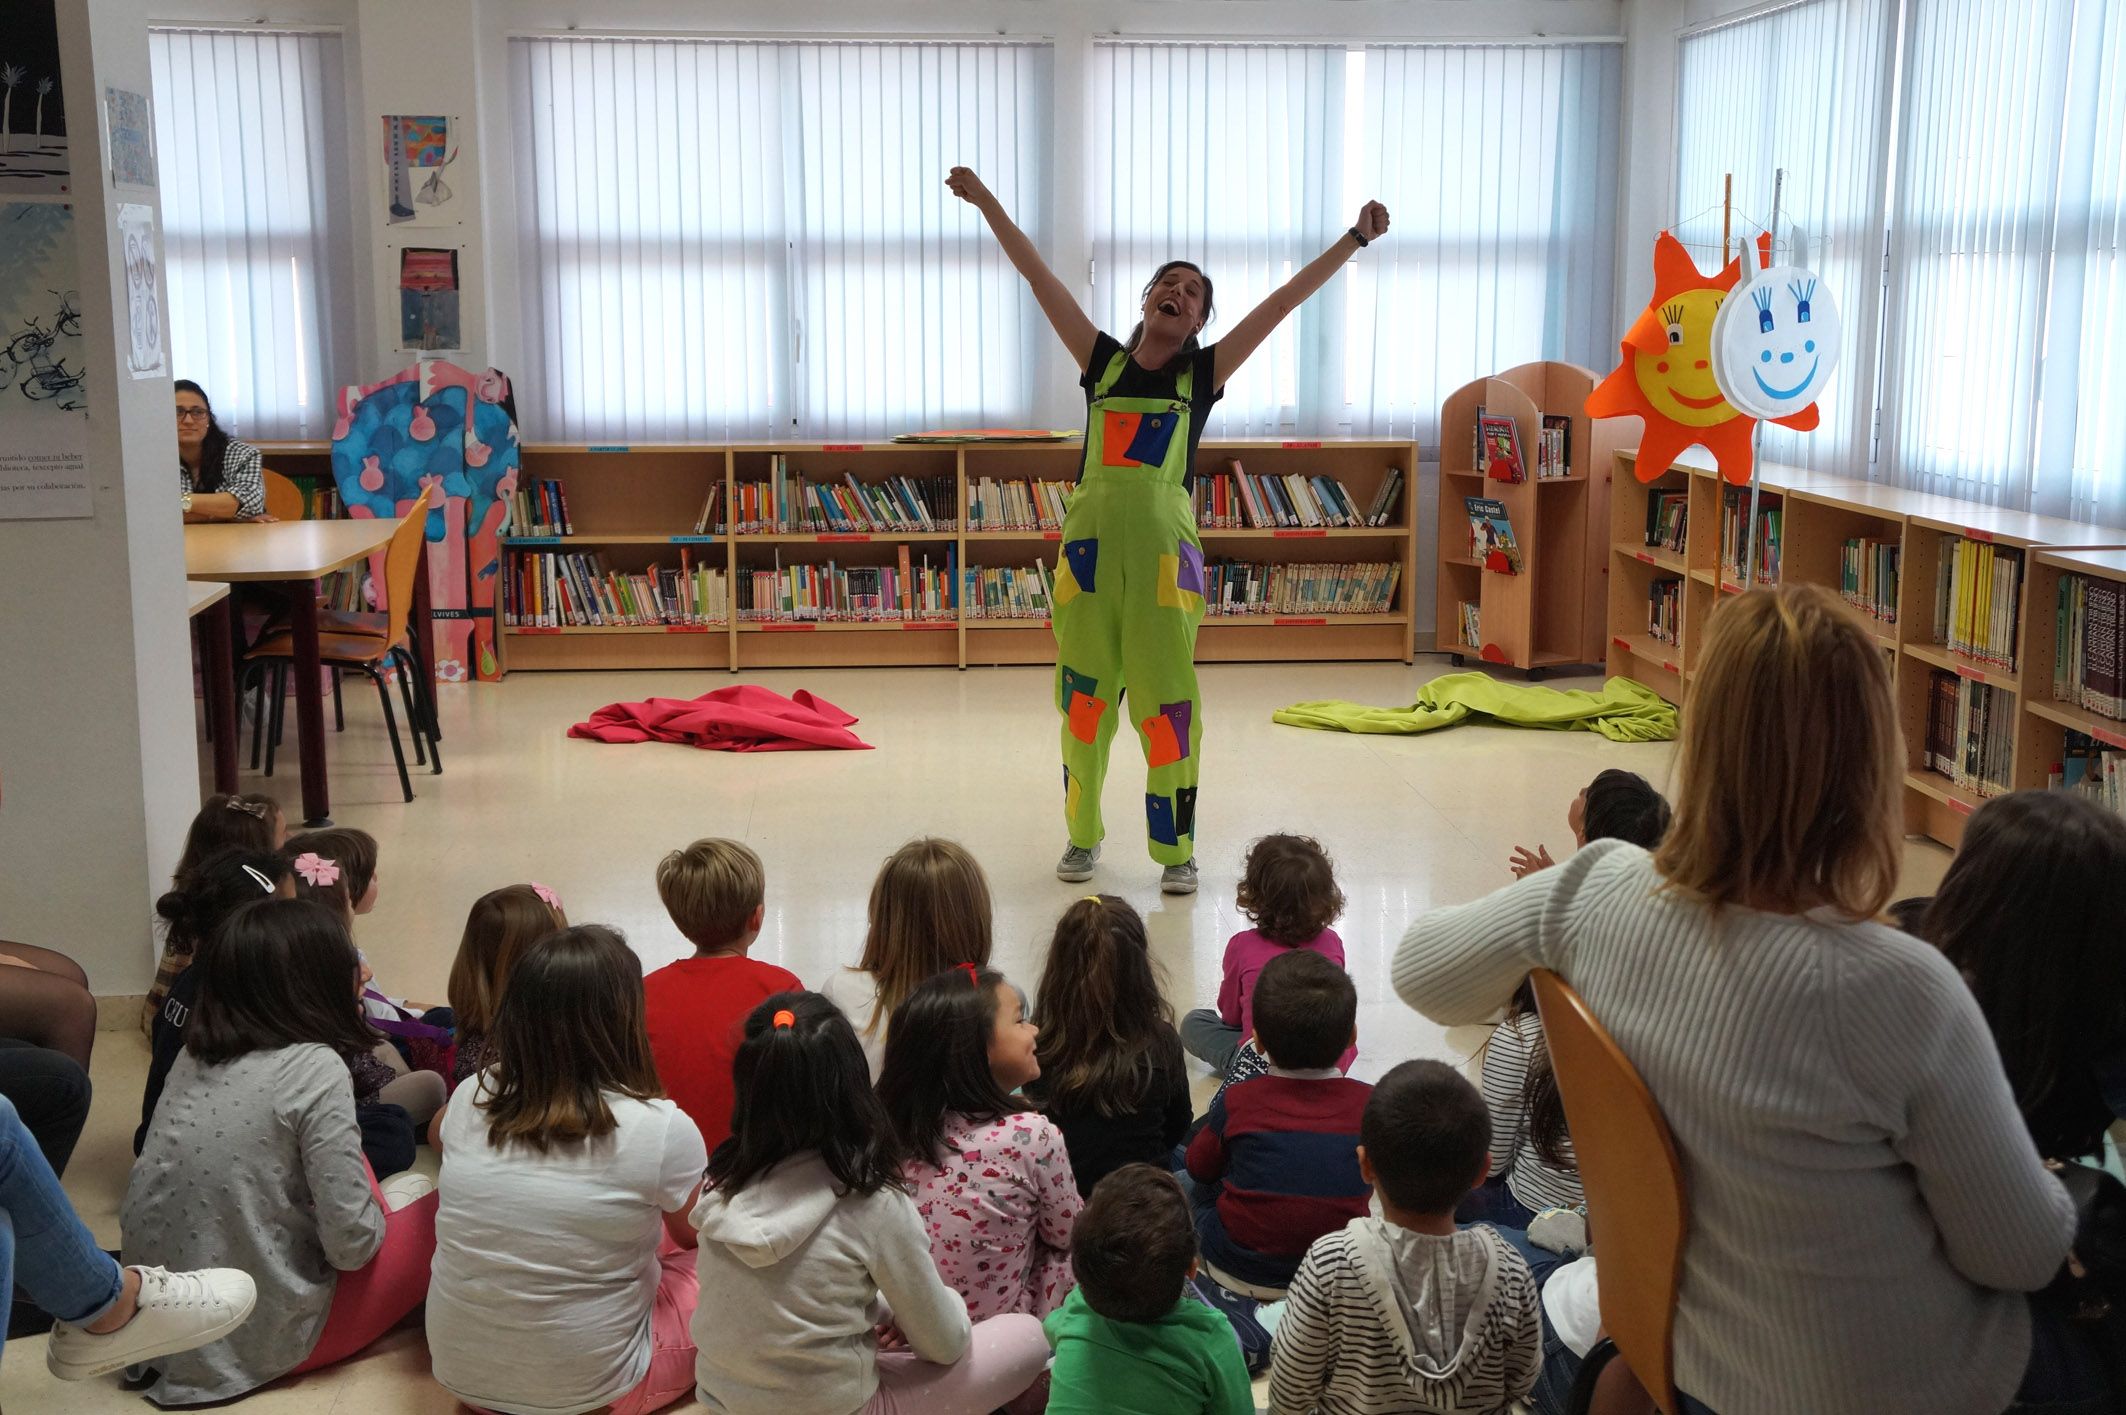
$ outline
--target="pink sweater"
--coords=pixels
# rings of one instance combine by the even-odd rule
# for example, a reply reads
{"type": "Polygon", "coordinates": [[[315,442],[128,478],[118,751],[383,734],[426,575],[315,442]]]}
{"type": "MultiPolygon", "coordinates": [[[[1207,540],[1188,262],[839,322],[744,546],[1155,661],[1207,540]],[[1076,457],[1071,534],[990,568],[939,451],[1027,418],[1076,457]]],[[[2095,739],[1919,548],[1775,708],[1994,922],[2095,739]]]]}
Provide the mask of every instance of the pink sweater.
{"type": "MultiPolygon", "coordinates": [[[[1243,1040],[1253,1035],[1252,1001],[1257,976],[1270,960],[1295,948],[1322,954],[1341,968],[1346,967],[1343,943],[1334,929],[1326,929],[1305,944],[1287,945],[1269,939],[1253,928],[1236,934],[1228,942],[1223,962],[1223,976],[1216,1006],[1224,1025],[1240,1028],[1243,1040]]],[[[1346,1072],[1356,1057],[1356,1048],[1348,1049],[1338,1064],[1346,1072]]]]}
{"type": "Polygon", "coordinates": [[[1046,1117],[1024,1111],[990,1122],[974,1122],[956,1114],[947,1116],[946,1137],[950,1152],[942,1168],[919,1161],[909,1166],[915,1201],[929,1234],[933,1259],[944,1282],[964,1298],[969,1319],[978,1322],[1003,1313],[1045,1317],[1059,1306],[1075,1284],[1068,1257],[1069,1237],[1082,1205],[1061,1132],[1046,1117]]]}

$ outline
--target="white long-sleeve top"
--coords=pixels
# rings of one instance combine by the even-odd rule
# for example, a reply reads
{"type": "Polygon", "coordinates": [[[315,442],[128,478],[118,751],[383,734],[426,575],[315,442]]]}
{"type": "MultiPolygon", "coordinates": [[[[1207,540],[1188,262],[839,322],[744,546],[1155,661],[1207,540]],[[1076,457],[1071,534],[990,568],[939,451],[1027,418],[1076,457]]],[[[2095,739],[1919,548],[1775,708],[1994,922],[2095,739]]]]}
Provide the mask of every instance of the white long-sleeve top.
{"type": "Polygon", "coordinates": [[[1473,904],[1432,911],[1409,926],[1392,966],[1393,985],[1404,1000],[1440,1024],[1475,1024],[1503,1003],[1532,967],[1555,969],[1580,993],[1638,1070],[1663,1112],[1681,1156],[1691,1212],[1674,1339],[1678,1387],[1726,1415],[1872,1415],[1904,1409],[1939,1415],[1996,1415],[2013,1397],[2029,1355],[2027,1299],[2055,1275],[2073,1238],[2075,1215],[2063,1188],[2043,1167],[2019,1115],[1986,1023],[1960,977],[1939,952],[1888,927],[1816,914],[1788,916],[1710,907],[1667,888],[1644,850],[1606,840],[1473,904]]]}

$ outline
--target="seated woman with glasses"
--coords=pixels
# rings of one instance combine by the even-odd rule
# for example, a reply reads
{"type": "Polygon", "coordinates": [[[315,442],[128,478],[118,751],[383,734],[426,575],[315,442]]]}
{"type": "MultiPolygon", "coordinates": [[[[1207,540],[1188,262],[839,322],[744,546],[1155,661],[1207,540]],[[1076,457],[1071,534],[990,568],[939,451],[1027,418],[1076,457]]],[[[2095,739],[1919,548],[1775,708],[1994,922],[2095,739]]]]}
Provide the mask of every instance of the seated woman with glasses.
{"type": "Polygon", "coordinates": [[[231,438],[215,418],[203,389],[191,380],[177,380],[174,385],[183,513],[185,522],[266,520],[262,455],[255,446],[231,438]]]}

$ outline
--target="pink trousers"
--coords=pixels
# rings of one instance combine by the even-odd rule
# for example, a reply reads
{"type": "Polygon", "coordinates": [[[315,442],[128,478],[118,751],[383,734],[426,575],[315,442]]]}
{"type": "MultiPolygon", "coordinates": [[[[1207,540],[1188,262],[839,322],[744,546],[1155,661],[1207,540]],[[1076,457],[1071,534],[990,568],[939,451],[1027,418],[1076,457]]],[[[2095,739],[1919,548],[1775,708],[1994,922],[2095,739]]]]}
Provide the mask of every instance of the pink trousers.
{"type": "Polygon", "coordinates": [[[877,1359],[879,1388],[858,1415],[983,1415],[1009,1403],[1026,1391],[1044,1372],[1051,1353],[1039,1319],[1024,1314],[1006,1314],[975,1323],[967,1353],[950,1366],[927,1362],[908,1352],[881,1353],[877,1359]]]}
{"type": "Polygon", "coordinates": [[[332,1365],[365,1349],[388,1332],[426,1298],[436,1241],[435,1224],[440,1195],[433,1191],[398,1210],[389,1209],[371,1173],[371,1192],[385,1211],[386,1233],[377,1252],[363,1268],[339,1274],[325,1326],[310,1354],[293,1372],[299,1374],[332,1365]]]}
{"type": "Polygon", "coordinates": [[[652,1312],[652,1356],[647,1372],[636,1386],[604,1408],[607,1415],[648,1415],[692,1394],[696,1384],[695,1368],[697,1349],[689,1331],[698,1300],[698,1279],[695,1250],[678,1248],[667,1236],[660,1236],[659,1252],[661,1272],[652,1312]]]}

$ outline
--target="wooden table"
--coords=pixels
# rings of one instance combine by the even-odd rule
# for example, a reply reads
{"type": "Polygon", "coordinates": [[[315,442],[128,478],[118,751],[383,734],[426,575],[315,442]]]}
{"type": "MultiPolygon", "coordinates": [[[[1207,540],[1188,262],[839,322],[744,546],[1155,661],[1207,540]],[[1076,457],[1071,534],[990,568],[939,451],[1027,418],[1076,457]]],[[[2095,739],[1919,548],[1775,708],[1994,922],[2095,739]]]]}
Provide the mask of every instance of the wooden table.
{"type": "Polygon", "coordinates": [[[231,795],[237,790],[237,719],[232,665],[229,587],[226,583],[187,580],[188,618],[197,619],[205,613],[201,639],[202,671],[209,728],[213,746],[215,791],[231,795]]]}
{"type": "MultiPolygon", "coordinates": [[[[186,570],[189,579],[223,583],[278,583],[287,586],[295,664],[296,713],[305,828],[330,826],[329,786],[325,759],[316,581],[383,549],[398,526],[397,520],[371,519],[250,523],[195,523],[185,527],[186,570]]],[[[410,611],[419,670],[431,674],[433,661],[424,537],[410,611]]],[[[233,671],[224,668],[224,680],[234,694],[233,671]]]]}

